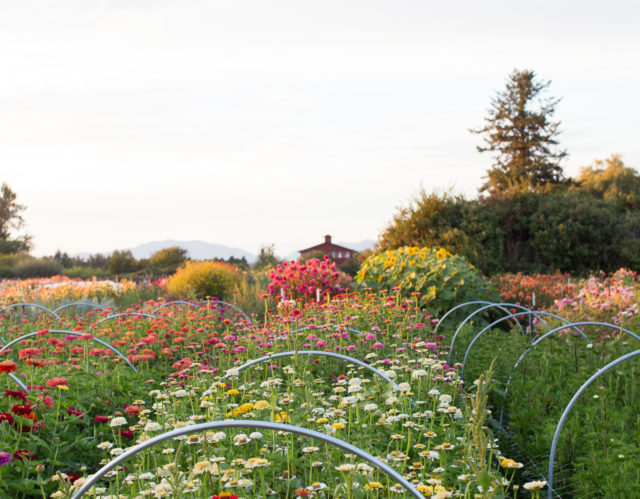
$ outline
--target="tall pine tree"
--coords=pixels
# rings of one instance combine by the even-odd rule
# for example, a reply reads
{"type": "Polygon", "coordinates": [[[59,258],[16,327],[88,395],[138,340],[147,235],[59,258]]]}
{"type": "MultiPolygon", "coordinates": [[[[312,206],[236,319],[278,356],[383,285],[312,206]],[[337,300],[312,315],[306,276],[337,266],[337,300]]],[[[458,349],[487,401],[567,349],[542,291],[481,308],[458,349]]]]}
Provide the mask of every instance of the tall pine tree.
{"type": "Polygon", "coordinates": [[[557,148],[560,122],[553,122],[552,118],[559,99],[543,98],[540,94],[547,89],[551,82],[537,82],[535,73],[530,70],[520,71],[516,69],[509,75],[505,89],[492,99],[485,126],[470,131],[484,136],[484,146],[477,146],[479,152],[495,152],[495,162],[492,168],[487,171],[486,181],[479,191],[496,195],[526,191],[535,191],[550,185],[563,184],[565,180],[560,162],[568,153],[557,148]]]}

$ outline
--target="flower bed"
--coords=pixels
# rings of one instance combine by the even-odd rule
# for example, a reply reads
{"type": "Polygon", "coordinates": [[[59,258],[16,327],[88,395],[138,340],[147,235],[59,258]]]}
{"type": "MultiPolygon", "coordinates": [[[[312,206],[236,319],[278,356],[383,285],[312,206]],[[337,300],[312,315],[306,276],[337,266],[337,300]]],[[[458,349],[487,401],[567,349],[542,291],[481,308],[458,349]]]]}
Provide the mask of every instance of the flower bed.
{"type": "MultiPolygon", "coordinates": [[[[32,329],[41,332],[0,355],[0,369],[7,388],[1,405],[0,462],[0,495],[15,497],[68,497],[92,472],[130,447],[166,431],[205,421],[232,419],[282,422],[326,433],[361,447],[407,477],[426,496],[449,497],[482,487],[496,496],[505,492],[519,463],[501,457],[483,428],[484,408],[472,418],[466,394],[459,389],[458,366],[446,364],[446,350],[431,333],[430,317],[407,300],[374,293],[351,293],[321,303],[299,304],[268,313],[265,322],[256,327],[239,314],[216,305],[166,307],[158,310],[159,302],[149,302],[130,309],[128,315],[97,323],[113,311],[92,311],[85,315],[56,320],[41,316],[36,323],[3,324],[6,342],[32,329]],[[270,360],[239,371],[239,365],[265,354],[305,349],[335,352],[364,361],[393,380],[392,384],[356,363],[319,355],[296,355],[270,360]],[[139,372],[135,373],[121,358],[94,342],[102,338],[124,353],[139,372]],[[82,338],[47,333],[54,328],[88,332],[82,338]],[[31,388],[24,393],[7,375],[15,375],[31,388]],[[156,315],[147,318],[136,311],[156,315]]],[[[376,497],[406,494],[400,486],[362,460],[324,444],[285,432],[230,430],[197,434],[155,445],[113,471],[95,487],[96,495],[216,497],[273,495],[277,497],[376,497]]]]}

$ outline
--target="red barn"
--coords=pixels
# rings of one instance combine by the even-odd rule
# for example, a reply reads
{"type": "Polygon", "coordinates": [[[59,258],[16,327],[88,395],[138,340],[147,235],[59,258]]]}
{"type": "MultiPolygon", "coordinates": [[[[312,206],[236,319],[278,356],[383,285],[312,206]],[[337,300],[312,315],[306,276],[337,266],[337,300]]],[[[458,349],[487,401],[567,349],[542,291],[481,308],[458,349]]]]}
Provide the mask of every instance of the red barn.
{"type": "Polygon", "coordinates": [[[314,252],[320,252],[329,256],[336,264],[340,264],[349,259],[356,256],[357,252],[349,248],[332,243],[330,235],[325,235],[325,242],[299,251],[302,258],[306,254],[314,252]]]}

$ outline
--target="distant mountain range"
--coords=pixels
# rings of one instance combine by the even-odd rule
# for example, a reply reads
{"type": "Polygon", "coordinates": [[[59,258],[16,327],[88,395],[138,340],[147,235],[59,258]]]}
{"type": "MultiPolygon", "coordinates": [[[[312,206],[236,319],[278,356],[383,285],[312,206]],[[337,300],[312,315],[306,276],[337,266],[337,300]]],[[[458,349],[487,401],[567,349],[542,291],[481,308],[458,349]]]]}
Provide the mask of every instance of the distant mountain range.
{"type": "MultiPolygon", "coordinates": [[[[227,259],[232,256],[239,258],[244,257],[250,263],[257,261],[257,255],[251,253],[242,249],[200,241],[190,241],[164,240],[145,243],[129,249],[136,259],[148,258],[154,253],[165,248],[176,246],[186,249],[188,258],[199,260],[215,258],[227,259]]],[[[362,251],[373,247],[376,241],[367,239],[356,243],[340,242],[334,243],[358,251],[362,251]]],[[[283,259],[288,260],[297,259],[300,253],[296,251],[283,256],[283,259]]],[[[89,257],[89,253],[83,253],[75,255],[85,258],[89,257]]],[[[301,245],[302,248],[309,246],[301,245]]]]}
{"type": "Polygon", "coordinates": [[[156,241],[142,244],[130,249],[133,255],[137,259],[148,258],[154,253],[162,249],[170,247],[178,246],[187,250],[187,256],[192,259],[201,260],[216,258],[227,259],[232,256],[239,258],[245,257],[250,264],[257,259],[257,256],[249,252],[239,248],[235,248],[222,245],[208,243],[203,241],[188,241],[166,240],[164,241],[156,241]]]}

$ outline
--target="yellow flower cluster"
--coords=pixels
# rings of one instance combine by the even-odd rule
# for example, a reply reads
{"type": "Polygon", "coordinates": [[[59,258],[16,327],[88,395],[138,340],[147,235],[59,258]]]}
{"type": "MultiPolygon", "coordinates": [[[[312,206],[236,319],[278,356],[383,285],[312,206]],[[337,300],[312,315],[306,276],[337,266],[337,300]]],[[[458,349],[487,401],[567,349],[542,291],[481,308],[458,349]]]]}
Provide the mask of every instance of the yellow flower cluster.
{"type": "Polygon", "coordinates": [[[171,277],[167,284],[167,289],[170,294],[175,297],[204,299],[208,297],[214,297],[220,299],[224,299],[228,297],[236,286],[240,283],[241,273],[235,266],[222,262],[209,261],[195,262],[191,261],[181,268],[171,277]]]}

